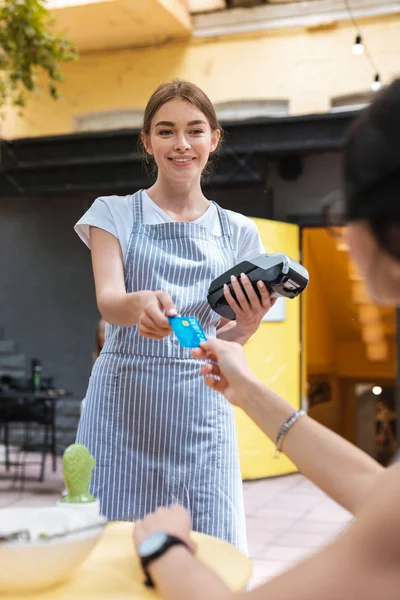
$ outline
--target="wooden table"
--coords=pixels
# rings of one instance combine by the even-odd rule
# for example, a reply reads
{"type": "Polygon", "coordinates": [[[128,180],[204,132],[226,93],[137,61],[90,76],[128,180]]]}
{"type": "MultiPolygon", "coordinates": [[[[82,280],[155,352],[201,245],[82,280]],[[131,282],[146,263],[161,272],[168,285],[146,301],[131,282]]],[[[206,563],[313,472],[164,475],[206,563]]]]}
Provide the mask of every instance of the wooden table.
{"type": "MultiPolygon", "coordinates": [[[[138,558],[133,548],[133,523],[112,523],[107,525],[104,534],[91,554],[66,583],[39,593],[24,594],[24,598],[31,600],[134,600],[156,599],[160,597],[156,590],[143,586],[143,575],[138,558]]],[[[193,537],[198,544],[197,557],[216,572],[226,583],[232,591],[238,591],[245,588],[251,576],[251,564],[249,559],[232,545],[204,534],[193,533],[193,537]]],[[[0,600],[21,600],[21,595],[2,595],[0,600]]],[[[205,589],[205,599],[207,594],[205,589]]]]}

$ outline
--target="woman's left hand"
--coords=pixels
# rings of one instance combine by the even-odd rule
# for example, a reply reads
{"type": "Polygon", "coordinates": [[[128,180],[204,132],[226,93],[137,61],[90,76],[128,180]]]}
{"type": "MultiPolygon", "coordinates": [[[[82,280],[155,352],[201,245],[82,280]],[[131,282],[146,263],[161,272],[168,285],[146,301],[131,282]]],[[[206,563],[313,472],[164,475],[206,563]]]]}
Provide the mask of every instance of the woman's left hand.
{"type": "Polygon", "coordinates": [[[272,299],[265,285],[262,281],[257,281],[257,286],[260,296],[258,297],[248,277],[243,272],[240,277],[240,281],[234,276],[231,277],[231,284],[236,296],[236,301],[231,293],[228,285],[224,284],[224,295],[230,307],[234,310],[236,317],[237,329],[243,335],[250,336],[256,332],[264,316],[276,302],[276,298],[272,299]]]}
{"type": "Polygon", "coordinates": [[[134,541],[136,549],[138,549],[142,541],[152,534],[156,532],[162,531],[170,535],[174,535],[186,543],[193,554],[196,552],[196,543],[190,538],[191,525],[191,521],[189,513],[183,506],[177,505],[173,505],[167,508],[163,507],[158,508],[156,512],[148,514],[141,520],[136,521],[134,527],[134,541]]]}

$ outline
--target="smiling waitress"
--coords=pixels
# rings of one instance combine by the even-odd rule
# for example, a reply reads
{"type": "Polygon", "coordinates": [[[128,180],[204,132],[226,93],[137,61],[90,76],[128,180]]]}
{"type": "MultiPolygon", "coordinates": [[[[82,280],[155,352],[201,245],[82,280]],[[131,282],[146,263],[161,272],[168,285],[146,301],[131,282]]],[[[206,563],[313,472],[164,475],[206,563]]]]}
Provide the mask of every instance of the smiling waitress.
{"type": "Polygon", "coordinates": [[[171,330],[167,317],[178,313],[198,318],[207,336],[245,343],[256,331],[271,302],[267,289],[259,282],[260,300],[245,275],[241,279],[248,301],[237,279],[232,282],[238,301],[225,288],[225,297],[237,316],[236,321],[223,320],[209,307],[206,298],[210,282],[235,264],[265,251],[254,222],[240,214],[223,209],[202,194],[201,177],[211,154],[219,145],[222,132],[212,103],[202,90],[190,83],[177,80],[159,87],[151,97],[145,110],[142,139],[147,161],[154,161],[158,177],[152,187],[124,197],[114,196],[98,198],[74,228],[91,250],[98,308],[107,323],[105,344],[93,368],[76,440],[87,446],[96,459],[92,491],[100,500],[102,513],[110,520],[136,520],[162,506],[178,503],[190,510],[194,530],[213,535],[246,550],[245,518],[234,414],[232,408],[221,394],[204,386],[197,361],[191,357],[190,350],[181,347],[171,330]]]}

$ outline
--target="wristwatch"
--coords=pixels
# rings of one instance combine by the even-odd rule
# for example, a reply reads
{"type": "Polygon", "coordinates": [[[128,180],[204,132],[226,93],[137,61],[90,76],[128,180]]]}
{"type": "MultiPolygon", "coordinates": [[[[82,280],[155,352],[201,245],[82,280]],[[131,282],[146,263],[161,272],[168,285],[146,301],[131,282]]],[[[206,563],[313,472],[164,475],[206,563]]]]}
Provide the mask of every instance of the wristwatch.
{"type": "Polygon", "coordinates": [[[144,584],[149,587],[154,587],[154,584],[148,571],[148,566],[155,560],[163,555],[170,547],[177,545],[182,545],[190,551],[189,546],[184,541],[177,537],[170,535],[163,531],[159,531],[152,534],[143,540],[139,546],[138,553],[141,563],[142,568],[146,577],[144,584]]]}

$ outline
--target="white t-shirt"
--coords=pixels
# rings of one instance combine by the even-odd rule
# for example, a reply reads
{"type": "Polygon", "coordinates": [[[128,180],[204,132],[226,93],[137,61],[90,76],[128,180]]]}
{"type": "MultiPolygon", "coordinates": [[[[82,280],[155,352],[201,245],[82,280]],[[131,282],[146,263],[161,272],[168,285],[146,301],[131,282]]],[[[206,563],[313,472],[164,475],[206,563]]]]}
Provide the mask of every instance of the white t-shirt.
{"type": "MultiPolygon", "coordinates": [[[[123,196],[114,196],[98,197],[89,209],[76,224],[74,228],[76,232],[85,244],[90,248],[89,226],[94,226],[102,229],[112,234],[119,240],[125,262],[128,249],[128,244],[133,224],[133,203],[131,195],[123,196]]],[[[265,252],[257,227],[251,219],[233,211],[226,210],[230,224],[233,240],[233,248],[237,248],[237,263],[265,252]]],[[[142,196],[143,223],[151,225],[172,222],[175,221],[152,201],[144,190],[142,196]]],[[[206,212],[192,223],[206,227],[213,235],[222,236],[220,220],[215,204],[211,203],[206,212]]]]}

